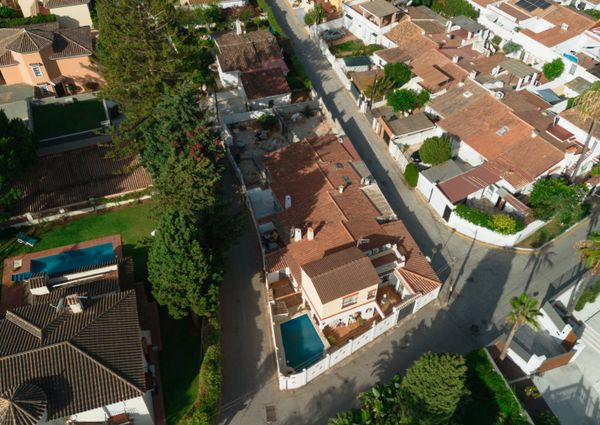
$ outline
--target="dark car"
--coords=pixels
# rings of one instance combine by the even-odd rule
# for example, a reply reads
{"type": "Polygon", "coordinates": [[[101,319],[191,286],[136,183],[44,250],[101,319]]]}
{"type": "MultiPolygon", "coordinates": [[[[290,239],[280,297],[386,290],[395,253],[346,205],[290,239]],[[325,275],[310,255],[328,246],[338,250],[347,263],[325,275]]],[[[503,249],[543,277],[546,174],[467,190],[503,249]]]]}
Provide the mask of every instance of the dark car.
{"type": "Polygon", "coordinates": [[[341,29],[327,29],[329,30],[325,30],[322,34],[322,38],[327,41],[330,41],[342,38],[346,35],[345,31],[341,29]]]}
{"type": "Polygon", "coordinates": [[[415,163],[421,163],[421,159],[419,151],[414,151],[411,156],[411,160],[415,163]]]}

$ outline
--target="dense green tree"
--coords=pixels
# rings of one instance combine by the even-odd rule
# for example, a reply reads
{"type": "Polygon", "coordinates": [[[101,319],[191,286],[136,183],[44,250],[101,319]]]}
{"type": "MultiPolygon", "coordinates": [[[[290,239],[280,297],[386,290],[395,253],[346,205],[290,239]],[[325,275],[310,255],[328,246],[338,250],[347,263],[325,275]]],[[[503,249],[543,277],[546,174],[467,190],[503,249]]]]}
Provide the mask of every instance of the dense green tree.
{"type": "Polygon", "coordinates": [[[149,252],[148,265],[148,279],[152,287],[152,294],[160,304],[166,306],[170,315],[177,319],[187,316],[190,312],[205,317],[216,319],[218,310],[219,285],[222,279],[222,271],[217,265],[211,249],[202,245],[197,220],[190,216],[174,210],[168,210],[160,217],[153,242],[149,252]]]}
{"type": "Polygon", "coordinates": [[[426,164],[436,165],[451,159],[451,142],[445,137],[434,136],[426,139],[419,150],[421,160],[426,164]]]}
{"type": "Polygon", "coordinates": [[[542,71],[544,76],[549,80],[553,80],[561,76],[564,70],[565,66],[563,60],[559,58],[554,60],[543,65],[542,71]]]}
{"type": "Polygon", "coordinates": [[[320,24],[322,22],[326,15],[325,9],[318,3],[315,3],[313,8],[304,16],[304,22],[307,26],[316,25],[320,24]]]}
{"type": "Polygon", "coordinates": [[[218,24],[224,23],[225,21],[223,10],[219,6],[217,3],[210,3],[210,4],[199,7],[194,10],[196,16],[197,22],[201,24],[206,26],[209,31],[218,24]]]}
{"type": "Polygon", "coordinates": [[[154,107],[168,89],[175,87],[188,78],[195,78],[200,71],[196,66],[199,60],[200,42],[181,29],[178,23],[178,13],[172,1],[156,0],[132,0],[117,2],[110,0],[97,0],[96,5],[100,33],[98,41],[98,66],[107,83],[103,91],[103,96],[119,103],[127,119],[114,131],[113,138],[117,153],[125,155],[138,152],[142,146],[139,139],[138,127],[152,115],[154,107]]]}
{"type": "Polygon", "coordinates": [[[584,198],[587,191],[583,185],[569,185],[565,179],[561,178],[548,178],[539,180],[535,183],[530,196],[530,204],[533,210],[535,217],[542,220],[548,220],[556,217],[563,223],[569,223],[580,214],[581,209],[580,205],[584,198]]]}
{"type": "Polygon", "coordinates": [[[400,88],[410,80],[412,76],[412,72],[409,66],[404,63],[389,63],[384,66],[384,78],[391,83],[392,88],[400,88]]]}
{"type": "Polygon", "coordinates": [[[198,91],[190,84],[186,84],[177,90],[173,90],[166,94],[154,109],[153,117],[145,122],[140,128],[140,139],[142,150],[142,162],[154,177],[159,175],[161,167],[170,156],[172,151],[190,153],[197,157],[204,156],[215,162],[220,161],[223,150],[219,147],[217,135],[212,131],[210,124],[210,117],[207,111],[201,108],[198,91]]]}
{"type": "Polygon", "coordinates": [[[419,168],[412,162],[410,162],[406,167],[404,172],[404,176],[408,184],[413,188],[417,186],[419,175],[419,168]]]}
{"type": "Polygon", "coordinates": [[[396,112],[410,112],[416,107],[417,103],[417,94],[413,90],[405,89],[396,90],[389,94],[387,101],[388,105],[396,112]]]}
{"type": "Polygon", "coordinates": [[[527,296],[524,292],[517,297],[513,297],[510,302],[511,306],[511,310],[506,319],[507,323],[512,325],[511,330],[508,335],[502,351],[500,355],[500,360],[504,360],[506,356],[511,343],[517,330],[523,325],[529,325],[535,329],[539,328],[538,318],[541,314],[538,307],[538,300],[527,296]]]}
{"type": "Polygon", "coordinates": [[[19,191],[13,187],[14,182],[20,177],[36,162],[37,156],[37,140],[21,119],[15,119],[9,120],[5,114],[4,111],[0,110],[0,221],[5,218],[21,195],[19,191]]]}
{"type": "Polygon", "coordinates": [[[432,3],[431,8],[435,11],[448,18],[456,16],[463,15],[474,19],[478,17],[479,13],[467,0],[433,0],[432,3]]]}
{"type": "Polygon", "coordinates": [[[446,423],[452,418],[460,400],[468,391],[465,386],[466,374],[467,369],[464,358],[460,355],[449,353],[436,354],[428,352],[415,362],[408,370],[401,384],[402,402],[401,408],[404,416],[411,425],[430,425],[446,423]]]}

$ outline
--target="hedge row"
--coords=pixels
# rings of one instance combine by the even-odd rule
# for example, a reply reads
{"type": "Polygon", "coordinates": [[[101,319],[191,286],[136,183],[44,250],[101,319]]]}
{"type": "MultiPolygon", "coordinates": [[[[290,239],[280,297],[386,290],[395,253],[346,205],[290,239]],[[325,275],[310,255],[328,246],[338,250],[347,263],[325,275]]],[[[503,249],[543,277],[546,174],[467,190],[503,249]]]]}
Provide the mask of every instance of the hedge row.
{"type": "Polygon", "coordinates": [[[499,416],[505,420],[503,423],[520,424],[526,424],[528,423],[522,414],[522,408],[515,395],[507,386],[501,375],[497,373],[483,349],[479,349],[470,353],[466,357],[466,363],[470,374],[474,374],[487,388],[492,395],[500,413],[499,416]]]}
{"type": "Polygon", "coordinates": [[[52,22],[56,21],[56,15],[43,15],[39,14],[34,16],[26,17],[4,18],[0,19],[0,28],[11,28],[18,27],[26,25],[52,22]]]}
{"type": "Polygon", "coordinates": [[[518,218],[503,214],[490,214],[468,206],[461,204],[455,208],[454,212],[460,217],[474,224],[491,230],[495,232],[507,235],[517,233],[525,228],[524,222],[518,218]]]}
{"type": "Polygon", "coordinates": [[[260,9],[267,14],[267,18],[271,28],[274,33],[278,36],[282,38],[287,38],[282,28],[278,22],[271,7],[266,3],[266,0],[257,0],[257,4],[260,9]]]}
{"type": "Polygon", "coordinates": [[[221,351],[218,336],[215,335],[215,340],[205,351],[200,370],[199,379],[199,389],[197,399],[194,405],[182,420],[181,423],[185,425],[214,425],[217,416],[219,405],[222,382],[221,357],[221,351]]]}

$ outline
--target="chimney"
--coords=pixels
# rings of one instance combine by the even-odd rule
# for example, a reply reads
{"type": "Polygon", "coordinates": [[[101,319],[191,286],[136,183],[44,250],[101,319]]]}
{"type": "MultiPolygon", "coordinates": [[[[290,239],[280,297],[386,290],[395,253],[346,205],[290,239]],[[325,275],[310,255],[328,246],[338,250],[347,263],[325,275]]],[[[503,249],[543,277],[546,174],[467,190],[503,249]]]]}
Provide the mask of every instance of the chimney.
{"type": "Polygon", "coordinates": [[[343,185],[339,185],[338,188],[338,190],[340,194],[344,192],[345,186],[343,185]]]}
{"type": "Polygon", "coordinates": [[[314,239],[314,229],[312,227],[308,227],[307,230],[307,239],[310,241],[314,239]]]}
{"type": "Polygon", "coordinates": [[[562,23],[561,26],[561,30],[566,31],[568,30],[569,26],[567,23],[562,23]]]}
{"type": "Polygon", "coordinates": [[[79,295],[77,294],[70,294],[72,295],[68,295],[65,299],[66,306],[70,309],[72,313],[77,314],[83,312],[83,304],[81,303],[81,299],[79,295]]]}
{"type": "Polygon", "coordinates": [[[343,136],[338,136],[337,138],[338,142],[343,144],[344,142],[343,136]]]}
{"type": "Polygon", "coordinates": [[[535,129],[533,129],[531,133],[531,138],[534,138],[538,136],[539,132],[535,129]]]}
{"type": "Polygon", "coordinates": [[[243,27],[242,26],[242,22],[238,19],[237,18],[235,22],[236,34],[239,35],[240,35],[244,33],[243,27]]]}
{"type": "Polygon", "coordinates": [[[476,70],[472,70],[469,75],[469,76],[471,79],[475,79],[478,73],[478,71],[476,70]]]}
{"type": "Polygon", "coordinates": [[[453,25],[451,21],[449,19],[446,23],[446,32],[450,32],[452,28],[453,25]]]}
{"type": "Polygon", "coordinates": [[[458,55],[453,55],[452,60],[453,64],[454,62],[455,64],[459,62],[460,58],[460,56],[458,55]]]}
{"type": "Polygon", "coordinates": [[[285,209],[287,209],[291,208],[292,203],[292,199],[290,195],[285,195],[285,209]]]}
{"type": "Polygon", "coordinates": [[[301,241],[302,239],[302,232],[301,228],[295,228],[294,233],[294,241],[297,242],[301,241]]]}

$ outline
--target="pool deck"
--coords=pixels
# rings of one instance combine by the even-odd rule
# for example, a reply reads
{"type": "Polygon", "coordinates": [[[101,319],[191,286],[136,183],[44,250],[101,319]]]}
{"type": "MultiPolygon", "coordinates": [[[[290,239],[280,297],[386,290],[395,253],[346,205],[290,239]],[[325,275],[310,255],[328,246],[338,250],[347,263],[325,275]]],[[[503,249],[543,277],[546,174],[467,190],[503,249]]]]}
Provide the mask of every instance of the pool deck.
{"type": "Polygon", "coordinates": [[[12,274],[18,273],[30,272],[31,261],[38,258],[50,256],[74,250],[87,248],[108,243],[112,243],[115,255],[119,259],[123,258],[121,237],[118,234],[96,239],[35,252],[27,253],[11,257],[4,260],[0,301],[0,315],[4,315],[6,311],[23,305],[25,296],[23,284],[18,283],[14,284],[12,281],[12,274]],[[21,268],[14,270],[14,260],[22,260],[21,268]]]}

